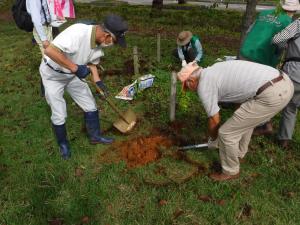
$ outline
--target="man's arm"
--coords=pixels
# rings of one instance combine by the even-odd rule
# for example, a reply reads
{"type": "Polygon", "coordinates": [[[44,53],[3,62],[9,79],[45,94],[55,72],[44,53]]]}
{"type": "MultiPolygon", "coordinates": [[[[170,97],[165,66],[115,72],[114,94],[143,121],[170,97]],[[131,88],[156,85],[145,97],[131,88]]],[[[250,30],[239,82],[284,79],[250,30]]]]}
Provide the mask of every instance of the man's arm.
{"type": "Polygon", "coordinates": [[[218,130],[220,126],[220,118],[221,120],[219,112],[213,116],[209,117],[208,120],[208,133],[209,137],[211,137],[214,141],[218,136],[218,130]]]}
{"type": "Polygon", "coordinates": [[[58,49],[55,46],[51,45],[47,48],[46,47],[44,54],[51,58],[52,60],[61,66],[65,68],[70,70],[70,71],[74,73],[77,71],[78,67],[77,65],[70,60],[58,49]]]}
{"type": "Polygon", "coordinates": [[[203,51],[202,46],[200,42],[200,40],[197,40],[195,43],[196,51],[197,49],[197,55],[195,59],[195,61],[200,62],[203,55],[203,51]]]}
{"type": "Polygon", "coordinates": [[[292,39],[293,38],[298,34],[300,33],[300,20],[298,19],[292,23],[280,32],[275,35],[272,40],[272,43],[277,45],[282,48],[286,47],[287,45],[288,40],[292,39]]]}
{"type": "Polygon", "coordinates": [[[42,6],[40,1],[38,0],[33,0],[35,1],[31,1],[29,5],[28,5],[30,13],[32,20],[32,21],[37,32],[44,46],[44,42],[48,42],[47,36],[46,35],[44,31],[43,25],[41,22],[42,20],[40,11],[41,11],[42,6]]]}

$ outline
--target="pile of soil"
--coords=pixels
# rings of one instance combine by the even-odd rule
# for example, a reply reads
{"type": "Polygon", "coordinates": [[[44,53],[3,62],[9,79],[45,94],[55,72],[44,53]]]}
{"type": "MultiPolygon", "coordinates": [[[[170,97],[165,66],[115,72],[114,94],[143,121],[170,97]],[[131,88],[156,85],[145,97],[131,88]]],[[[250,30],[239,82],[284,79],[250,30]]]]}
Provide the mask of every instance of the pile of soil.
{"type": "Polygon", "coordinates": [[[102,154],[101,153],[100,160],[102,162],[108,162],[124,160],[129,168],[133,168],[145,165],[156,160],[161,157],[160,147],[165,147],[167,148],[173,146],[173,141],[167,137],[158,135],[156,136],[144,137],[140,137],[126,141],[120,142],[112,145],[110,149],[102,154]]]}
{"type": "Polygon", "coordinates": [[[143,137],[135,139],[125,143],[121,146],[120,147],[119,151],[121,152],[122,159],[124,159],[127,163],[128,167],[134,167],[144,165],[150,162],[157,160],[161,155],[159,148],[162,146],[166,147],[170,147],[172,145],[172,141],[171,140],[161,136],[153,136],[155,137],[143,138],[143,137]]]}

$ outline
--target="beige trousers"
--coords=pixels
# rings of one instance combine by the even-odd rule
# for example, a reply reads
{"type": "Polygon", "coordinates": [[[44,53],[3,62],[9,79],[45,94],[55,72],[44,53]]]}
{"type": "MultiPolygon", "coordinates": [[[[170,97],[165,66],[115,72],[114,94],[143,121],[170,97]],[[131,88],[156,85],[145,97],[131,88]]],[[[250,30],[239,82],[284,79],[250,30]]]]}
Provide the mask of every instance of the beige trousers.
{"type": "MultiPolygon", "coordinates": [[[[40,38],[35,28],[33,28],[33,34],[34,38],[39,46],[39,47],[43,58],[44,54],[44,50],[41,39],[40,38]]],[[[49,42],[52,42],[53,39],[52,34],[52,27],[50,26],[43,25],[44,31],[46,35],[49,42]]]]}
{"type": "Polygon", "coordinates": [[[269,120],[273,117],[286,106],[292,97],[294,92],[294,87],[292,81],[284,73],[284,79],[274,84],[266,89],[260,94],[252,99],[244,103],[234,112],[233,116],[229,119],[220,127],[218,136],[219,138],[219,152],[222,168],[224,174],[233,175],[239,173],[239,158],[243,158],[247,152],[253,130],[256,126],[269,120]]]}

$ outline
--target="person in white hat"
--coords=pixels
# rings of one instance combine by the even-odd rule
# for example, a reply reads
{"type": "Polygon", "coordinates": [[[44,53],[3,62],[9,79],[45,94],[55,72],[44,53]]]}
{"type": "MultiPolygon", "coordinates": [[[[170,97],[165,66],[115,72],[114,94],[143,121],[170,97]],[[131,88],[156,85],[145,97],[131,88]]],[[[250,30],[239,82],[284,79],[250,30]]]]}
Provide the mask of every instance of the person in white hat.
{"type": "MultiPolygon", "coordinates": [[[[281,52],[276,46],[272,44],[272,39],[274,35],[282,30],[286,27],[292,22],[292,18],[296,11],[300,9],[299,0],[285,0],[277,9],[269,10],[265,10],[260,12],[252,26],[250,28],[241,47],[239,59],[242,59],[255,62],[274,67],[274,68],[279,64],[281,56],[281,52]]],[[[269,120],[267,123],[256,128],[254,132],[255,135],[259,135],[272,134],[273,130],[272,125],[269,120]]]]}
{"type": "Polygon", "coordinates": [[[242,60],[234,60],[217,63],[208,68],[202,68],[191,62],[178,73],[178,78],[183,84],[183,88],[193,91],[197,91],[199,97],[208,116],[208,148],[219,148],[219,152],[222,168],[222,173],[212,173],[209,177],[216,181],[221,181],[239,178],[240,168],[239,159],[243,158],[247,152],[253,130],[257,125],[270,119],[286,106],[293,94],[294,90],[293,84],[287,75],[269,66],[242,60]],[[241,105],[228,120],[221,126],[220,123],[220,113],[219,102],[227,102],[239,104],[241,105]]]}
{"type": "Polygon", "coordinates": [[[281,6],[283,10],[277,9],[269,10],[265,10],[260,12],[252,26],[250,28],[241,47],[240,51],[241,59],[245,59],[251,61],[271,66],[275,68],[278,64],[280,59],[276,46],[272,44],[272,39],[274,35],[282,30],[286,27],[292,22],[292,18],[296,11],[300,9],[300,5],[298,0],[286,0],[281,6]]]}
{"type": "Polygon", "coordinates": [[[194,61],[198,63],[199,64],[200,63],[202,58],[203,58],[203,49],[201,44],[200,39],[197,35],[193,35],[190,31],[183,31],[181,32],[180,32],[177,38],[177,48],[174,53],[175,57],[181,60],[182,67],[186,66],[187,64],[188,63],[194,61]]]}
{"type": "Polygon", "coordinates": [[[107,97],[108,91],[100,77],[95,66],[100,62],[100,58],[104,55],[103,48],[118,44],[123,47],[126,47],[125,32],[129,29],[127,24],[119,15],[107,15],[102,24],[95,25],[79,24],[72,25],[66,29],[55,38],[49,47],[45,49],[45,56],[43,61],[40,66],[40,72],[45,88],[45,97],[52,111],[51,119],[52,125],[57,141],[61,155],[63,159],[70,159],[71,153],[65,125],[67,116],[67,109],[64,97],[64,92],[67,91],[72,98],[83,111],[86,128],[89,138],[91,144],[112,144],[113,138],[104,137],[101,132],[99,118],[99,114],[95,100],[87,83],[83,81],[91,72],[95,83],[104,93],[103,97],[107,97]]]}

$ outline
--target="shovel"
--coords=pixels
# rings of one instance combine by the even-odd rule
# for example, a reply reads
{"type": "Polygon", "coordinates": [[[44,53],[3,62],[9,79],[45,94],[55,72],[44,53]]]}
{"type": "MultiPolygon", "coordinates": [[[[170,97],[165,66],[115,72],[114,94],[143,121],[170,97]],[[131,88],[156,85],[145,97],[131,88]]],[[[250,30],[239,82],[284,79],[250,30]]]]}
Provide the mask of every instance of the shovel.
{"type": "MultiPolygon", "coordinates": [[[[127,133],[132,130],[136,123],[136,116],[134,112],[130,109],[129,109],[124,113],[119,110],[116,106],[109,98],[105,98],[105,100],[120,117],[118,120],[113,123],[113,126],[117,129],[122,133],[127,133]]],[[[96,89],[99,94],[103,95],[103,91],[95,84],[96,89]]]]}
{"type": "Polygon", "coordinates": [[[176,149],[183,150],[184,150],[196,148],[198,149],[199,148],[203,148],[208,147],[208,144],[206,143],[202,144],[191,145],[179,147],[176,149]]]}

